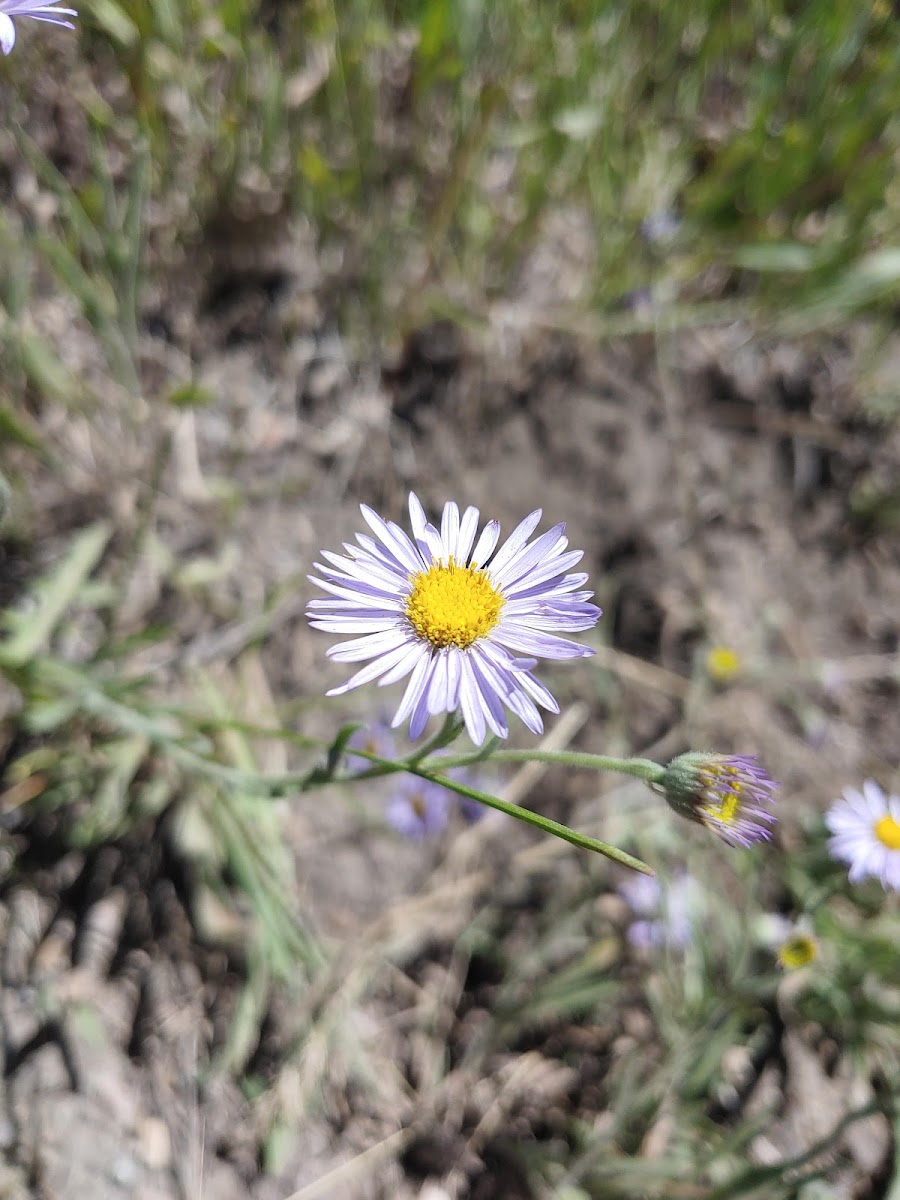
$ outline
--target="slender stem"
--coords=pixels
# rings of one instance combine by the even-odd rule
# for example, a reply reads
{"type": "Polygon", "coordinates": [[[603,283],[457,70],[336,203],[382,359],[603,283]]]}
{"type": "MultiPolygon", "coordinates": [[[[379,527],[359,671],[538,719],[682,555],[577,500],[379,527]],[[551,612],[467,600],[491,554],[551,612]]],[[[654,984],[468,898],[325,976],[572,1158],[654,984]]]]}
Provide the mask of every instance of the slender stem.
{"type": "MultiPolygon", "coordinates": [[[[573,751],[546,751],[536,750],[498,750],[490,755],[491,762],[538,762],[575,768],[608,771],[634,776],[652,784],[661,783],[667,768],[649,759],[637,758],[620,758],[573,751]]],[[[440,770],[469,765],[482,759],[480,754],[446,756],[439,760],[440,770]]]]}
{"type": "Polygon", "coordinates": [[[458,713],[454,711],[447,714],[440,730],[421,747],[416,749],[405,761],[411,764],[417,764],[430,754],[441,749],[453,742],[465,726],[458,713]]]}
{"type": "Polygon", "coordinates": [[[518,805],[508,802],[441,775],[432,775],[428,771],[408,765],[405,769],[408,773],[428,781],[437,783],[447,789],[467,798],[474,800],[565,841],[580,848],[594,851],[637,871],[651,876],[656,873],[647,864],[616,847],[598,840],[518,805]]]}

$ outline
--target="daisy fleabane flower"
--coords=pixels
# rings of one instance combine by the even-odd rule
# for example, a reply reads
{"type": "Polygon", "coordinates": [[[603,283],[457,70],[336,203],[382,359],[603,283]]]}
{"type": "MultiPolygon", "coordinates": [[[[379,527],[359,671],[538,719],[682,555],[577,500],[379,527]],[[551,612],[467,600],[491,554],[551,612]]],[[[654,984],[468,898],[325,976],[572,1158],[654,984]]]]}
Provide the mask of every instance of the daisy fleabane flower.
{"type": "Polygon", "coordinates": [[[849,881],[854,884],[869,876],[878,879],[885,889],[900,891],[900,795],[887,795],[873,780],[865,780],[861,790],[849,787],[844,789],[843,798],[835,802],[824,818],[832,835],[827,846],[832,857],[849,865],[849,881]]]}
{"type": "Polygon", "coordinates": [[[668,765],[662,784],[667,802],[675,811],[710,829],[729,845],[746,847],[771,837],[771,826],[777,821],[772,808],[775,792],[779,785],[758,762],[755,755],[726,755],[709,752],[689,752],[679,756],[668,765]]]}
{"type": "Polygon", "coordinates": [[[357,534],[358,545],[344,543],[346,556],[324,551],[328,565],[314,564],[322,577],[308,577],[330,596],[309,602],[307,614],[313,627],[330,633],[363,635],[333,646],[327,656],[339,662],[372,661],[327,695],[339,695],[377,679],[382,686],[410,677],[392,724],[396,728],[409,718],[410,737],[418,738],[431,715],[460,711],[471,740],[480,746],[488,728],[500,738],[509,736],[504,707],[515,713],[537,735],[544,728],[537,704],[554,713],[560,710],[552,695],[531,673],[538,659],[571,659],[593,655],[593,650],[558,635],[590,629],[601,615],[584,588],[586,573],[566,574],[582,558],[582,551],[569,551],[562,523],[529,542],[542,514],[539,508],[524,519],[499,549],[500,522],[490,520],[477,538],[480,511],[471,506],[461,515],[455,502],[445,504],[440,529],[429,523],[418,497],[409,493],[410,535],[363,504],[360,511],[375,536],[357,534]]]}
{"type": "Polygon", "coordinates": [[[58,0],[52,0],[48,3],[40,3],[40,0],[0,0],[0,49],[4,55],[10,55],[16,40],[16,32],[13,18],[28,18],[74,29],[74,24],[66,18],[78,16],[76,10],[60,6],[58,0]]]}

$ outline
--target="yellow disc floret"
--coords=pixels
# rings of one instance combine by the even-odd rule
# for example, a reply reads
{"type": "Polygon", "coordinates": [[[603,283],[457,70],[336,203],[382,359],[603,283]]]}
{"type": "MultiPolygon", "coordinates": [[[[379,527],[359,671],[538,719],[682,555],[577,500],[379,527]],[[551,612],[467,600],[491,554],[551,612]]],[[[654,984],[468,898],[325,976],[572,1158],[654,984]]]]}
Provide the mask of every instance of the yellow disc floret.
{"type": "Polygon", "coordinates": [[[703,808],[702,811],[711,817],[727,825],[734,821],[739,804],[739,796],[736,790],[714,803],[703,808]]]}
{"type": "Polygon", "coordinates": [[[711,648],[706,657],[706,669],[711,678],[718,683],[728,682],[738,674],[742,665],[741,659],[737,652],[730,647],[718,645],[711,648]]]}
{"type": "Polygon", "coordinates": [[[876,837],[883,845],[892,850],[900,850],[900,824],[891,815],[886,815],[876,822],[874,830],[876,837]]]}
{"type": "Polygon", "coordinates": [[[817,957],[818,949],[815,940],[809,935],[801,933],[796,933],[787,938],[778,949],[777,955],[779,963],[787,969],[798,969],[808,965],[817,957]]]}
{"type": "Polygon", "coordinates": [[[464,649],[486,634],[498,624],[505,600],[496,589],[485,571],[476,567],[458,566],[451,556],[447,563],[436,562],[425,571],[411,577],[411,591],[405,607],[405,615],[418,635],[437,649],[453,646],[464,649]]]}
{"type": "Polygon", "coordinates": [[[734,767],[717,764],[713,768],[704,773],[705,797],[708,802],[700,811],[706,815],[727,825],[734,821],[741,801],[742,784],[739,778],[739,773],[734,767]]]}

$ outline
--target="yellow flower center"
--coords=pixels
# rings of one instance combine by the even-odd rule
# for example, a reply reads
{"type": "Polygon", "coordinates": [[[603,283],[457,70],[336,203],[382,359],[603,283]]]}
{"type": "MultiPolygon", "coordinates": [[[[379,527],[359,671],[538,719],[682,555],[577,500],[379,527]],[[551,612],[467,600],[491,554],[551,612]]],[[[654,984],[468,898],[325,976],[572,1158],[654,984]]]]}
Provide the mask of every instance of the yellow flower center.
{"type": "Polygon", "coordinates": [[[788,969],[798,969],[811,963],[817,956],[817,945],[812,937],[802,934],[797,934],[788,938],[780,947],[777,954],[778,960],[782,966],[788,969]]]}
{"type": "Polygon", "coordinates": [[[706,658],[706,666],[708,674],[715,682],[723,683],[733,678],[740,670],[742,665],[740,657],[736,651],[726,646],[715,646],[710,649],[706,658]]]}
{"type": "Polygon", "coordinates": [[[900,825],[891,815],[886,815],[876,822],[874,829],[875,835],[881,843],[891,850],[900,850],[900,825]]]}
{"type": "Polygon", "coordinates": [[[425,571],[411,577],[411,592],[406,603],[405,614],[418,635],[437,649],[453,646],[464,649],[486,634],[498,624],[505,600],[494,587],[485,571],[476,567],[458,566],[451,557],[446,564],[435,563],[425,571]]]}

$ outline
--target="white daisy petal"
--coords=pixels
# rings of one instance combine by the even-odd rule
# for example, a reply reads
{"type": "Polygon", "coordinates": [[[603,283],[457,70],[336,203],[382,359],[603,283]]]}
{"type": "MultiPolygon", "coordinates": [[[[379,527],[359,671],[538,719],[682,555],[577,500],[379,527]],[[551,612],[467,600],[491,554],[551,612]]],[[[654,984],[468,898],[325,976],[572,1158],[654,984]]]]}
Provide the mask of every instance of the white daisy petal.
{"type": "Polygon", "coordinates": [[[590,656],[594,652],[589,648],[568,640],[550,635],[536,629],[524,628],[524,622],[503,622],[496,639],[508,648],[518,652],[546,658],[561,659],[570,659],[590,656]]]}
{"type": "Polygon", "coordinates": [[[380,656],[359,671],[343,684],[328,691],[325,695],[332,696],[344,694],[356,688],[374,680],[404,658],[405,647],[400,647],[392,652],[380,656]]]}
{"type": "Polygon", "coordinates": [[[9,55],[14,47],[16,38],[15,26],[9,16],[0,11],[0,49],[4,55],[9,55]]]}
{"type": "Polygon", "coordinates": [[[467,732],[474,744],[479,745],[483,743],[486,731],[486,726],[477,686],[468,656],[461,656],[460,665],[460,686],[459,690],[460,706],[467,732]]]}
{"type": "Polygon", "coordinates": [[[416,662],[400,705],[391,723],[392,727],[396,728],[405,721],[426,691],[430,676],[431,656],[423,653],[416,662]]]}
{"type": "Polygon", "coordinates": [[[537,585],[562,575],[570,567],[578,563],[583,556],[583,551],[575,550],[566,554],[557,560],[544,561],[540,558],[536,559],[534,565],[521,574],[517,563],[507,571],[514,571],[514,578],[508,579],[505,585],[505,591],[507,595],[513,596],[524,590],[533,591],[537,585]]]}
{"type": "Polygon", "coordinates": [[[497,574],[502,572],[504,567],[514,558],[525,544],[540,520],[542,513],[542,509],[538,509],[529,514],[517,527],[491,561],[490,568],[492,578],[496,578],[497,574]]]}
{"type": "Polygon", "coordinates": [[[433,663],[427,695],[428,712],[434,715],[448,711],[447,699],[448,685],[447,662],[448,657],[447,652],[443,651],[436,656],[433,663]]]}
{"type": "Polygon", "coordinates": [[[423,540],[424,530],[428,522],[424,509],[415,493],[410,492],[408,498],[408,505],[410,517],[410,521],[413,534],[417,541],[423,540]]]}
{"type": "Polygon", "coordinates": [[[459,562],[457,544],[460,524],[459,509],[454,502],[450,501],[445,504],[441,524],[441,538],[446,557],[453,556],[455,560],[459,562]]]}
{"type": "Polygon", "coordinates": [[[341,599],[354,600],[359,606],[383,607],[386,602],[394,601],[395,597],[381,589],[366,583],[361,583],[353,590],[349,586],[341,587],[327,580],[321,580],[310,576],[310,581],[323,590],[341,599]]]}
{"type": "Polygon", "coordinates": [[[409,727],[410,737],[414,740],[420,736],[424,729],[431,714],[428,702],[427,694],[423,694],[419,698],[411,713],[409,727]]]}
{"type": "Polygon", "coordinates": [[[406,647],[406,654],[388,671],[379,679],[379,686],[388,686],[404,678],[413,670],[421,657],[427,661],[430,657],[430,651],[424,647],[416,640],[410,640],[406,647]]]}
{"type": "Polygon", "coordinates": [[[540,684],[530,673],[526,672],[520,678],[520,682],[524,690],[528,692],[537,703],[550,712],[558,714],[560,710],[558,703],[549,691],[540,684]]]}
{"type": "Polygon", "coordinates": [[[423,564],[412,542],[398,527],[383,519],[366,505],[360,505],[364,519],[376,535],[398,561],[410,571],[415,572],[421,570],[423,564]]]}
{"type": "Polygon", "coordinates": [[[457,551],[460,562],[468,563],[477,527],[479,516],[479,509],[469,505],[462,517],[457,542],[457,551]]]}
{"type": "Polygon", "coordinates": [[[470,558],[470,564],[474,567],[483,566],[493,552],[499,538],[500,530],[500,523],[493,519],[485,527],[477,542],[470,558]]]}
{"type": "MultiPolygon", "coordinates": [[[[492,578],[498,584],[503,585],[505,591],[521,577],[527,575],[539,564],[546,565],[548,558],[554,568],[556,561],[553,557],[554,546],[559,542],[561,533],[565,526],[561,523],[542,535],[529,545],[523,548],[502,565],[495,560],[491,565],[492,578]]],[[[562,570],[552,572],[562,574],[562,570]]],[[[499,552],[496,559],[500,559],[499,552]]]]}
{"type": "Polygon", "coordinates": [[[366,634],[362,637],[332,646],[327,652],[327,657],[337,662],[353,662],[368,659],[394,650],[408,642],[408,632],[402,628],[394,628],[366,634]]]}
{"type": "Polygon", "coordinates": [[[353,633],[375,633],[385,630],[386,622],[383,616],[379,616],[372,618],[365,618],[361,617],[353,618],[339,617],[310,619],[310,623],[312,627],[325,632],[337,633],[342,635],[353,633]]]}
{"type": "Polygon", "coordinates": [[[461,652],[452,647],[447,653],[447,705],[445,711],[454,711],[458,707],[461,669],[461,652]]]}

